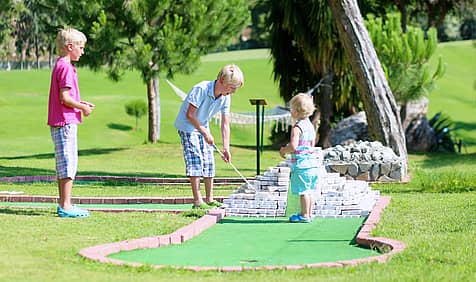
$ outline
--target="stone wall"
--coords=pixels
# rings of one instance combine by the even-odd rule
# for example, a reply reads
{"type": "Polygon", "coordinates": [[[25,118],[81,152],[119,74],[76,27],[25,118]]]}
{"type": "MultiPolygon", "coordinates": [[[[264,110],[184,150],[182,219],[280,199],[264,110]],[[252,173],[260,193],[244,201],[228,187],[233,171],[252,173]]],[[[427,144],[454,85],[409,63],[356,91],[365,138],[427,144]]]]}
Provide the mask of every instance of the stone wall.
{"type": "Polygon", "coordinates": [[[345,146],[339,145],[323,150],[323,163],[327,172],[336,173],[350,180],[374,181],[385,182],[402,181],[404,176],[404,169],[405,165],[403,160],[396,155],[391,148],[383,146],[380,142],[359,141],[345,146]]]}

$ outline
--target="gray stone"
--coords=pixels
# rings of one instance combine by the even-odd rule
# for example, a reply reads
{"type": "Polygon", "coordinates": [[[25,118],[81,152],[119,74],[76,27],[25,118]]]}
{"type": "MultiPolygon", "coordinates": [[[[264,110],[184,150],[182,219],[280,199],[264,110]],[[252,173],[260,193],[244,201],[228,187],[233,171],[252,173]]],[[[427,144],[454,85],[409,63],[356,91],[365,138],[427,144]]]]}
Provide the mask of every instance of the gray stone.
{"type": "Polygon", "coordinates": [[[387,163],[389,162],[385,163],[381,163],[380,166],[380,175],[388,175],[391,171],[391,163],[387,163]]]}
{"type": "Polygon", "coordinates": [[[330,141],[333,146],[340,144],[349,144],[358,140],[370,140],[366,119],[365,112],[361,111],[361,112],[346,118],[341,121],[337,124],[335,128],[331,129],[330,136],[330,141]]]}
{"type": "Polygon", "coordinates": [[[377,181],[382,182],[395,182],[395,179],[393,179],[387,176],[387,175],[384,175],[380,176],[377,180],[377,181]]]}
{"type": "Polygon", "coordinates": [[[341,152],[343,162],[344,161],[348,161],[352,159],[351,157],[351,153],[348,151],[345,150],[341,152]]]}
{"type": "Polygon", "coordinates": [[[394,153],[392,149],[388,147],[383,147],[385,148],[381,151],[382,153],[382,159],[384,162],[393,160],[397,158],[396,154],[394,153]]]}
{"type": "Polygon", "coordinates": [[[359,165],[360,169],[360,171],[364,172],[369,171],[372,166],[372,164],[370,163],[365,162],[361,162],[359,165]]]}
{"type": "Polygon", "coordinates": [[[365,171],[367,172],[364,172],[358,175],[358,177],[357,175],[355,179],[357,180],[361,180],[366,181],[370,180],[369,171],[365,171]]]}
{"type": "Polygon", "coordinates": [[[348,170],[348,165],[346,164],[341,163],[337,164],[332,164],[328,166],[335,172],[339,173],[340,175],[344,175],[346,174],[348,170]]]}
{"type": "Polygon", "coordinates": [[[398,181],[402,180],[402,173],[401,168],[400,170],[396,170],[391,172],[389,176],[391,178],[395,180],[399,180],[398,181]]]}
{"type": "Polygon", "coordinates": [[[357,164],[355,163],[350,163],[348,168],[348,172],[352,177],[356,177],[359,173],[359,168],[357,164]]]}
{"type": "Polygon", "coordinates": [[[381,161],[382,159],[382,153],[378,151],[375,151],[371,153],[371,156],[372,160],[377,161],[381,161]]]}
{"type": "Polygon", "coordinates": [[[380,175],[379,172],[380,174],[380,164],[376,163],[375,162],[372,166],[370,173],[370,180],[374,181],[378,179],[380,175]]]}

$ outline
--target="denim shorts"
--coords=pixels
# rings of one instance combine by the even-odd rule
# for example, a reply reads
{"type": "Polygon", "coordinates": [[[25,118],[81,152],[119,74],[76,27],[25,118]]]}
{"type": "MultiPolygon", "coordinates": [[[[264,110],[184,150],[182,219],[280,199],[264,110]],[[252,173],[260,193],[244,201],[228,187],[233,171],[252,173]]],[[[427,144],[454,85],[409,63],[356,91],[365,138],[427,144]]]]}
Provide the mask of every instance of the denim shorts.
{"type": "Polygon", "coordinates": [[[56,175],[58,179],[64,179],[69,178],[74,179],[77,173],[78,157],[77,134],[77,124],[67,124],[67,125],[59,127],[50,126],[50,131],[51,135],[54,145],[55,151],[56,171],[56,175]]]}
{"type": "Polygon", "coordinates": [[[188,132],[178,131],[181,141],[183,149],[186,169],[186,176],[214,177],[215,173],[215,169],[214,152],[213,146],[206,143],[202,135],[198,132],[188,132]]]}

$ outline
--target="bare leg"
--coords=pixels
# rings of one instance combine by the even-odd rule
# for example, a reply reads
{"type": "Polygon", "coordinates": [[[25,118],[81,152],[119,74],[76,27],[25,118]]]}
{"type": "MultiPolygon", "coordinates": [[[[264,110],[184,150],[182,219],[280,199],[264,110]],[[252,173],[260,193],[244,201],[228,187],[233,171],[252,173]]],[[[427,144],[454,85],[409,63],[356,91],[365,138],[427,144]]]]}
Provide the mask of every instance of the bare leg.
{"type": "Polygon", "coordinates": [[[66,210],[70,210],[74,207],[72,207],[71,198],[73,182],[74,181],[70,178],[67,178],[63,179],[58,179],[59,202],[59,206],[66,210]]]}
{"type": "Polygon", "coordinates": [[[309,218],[312,218],[312,210],[314,203],[312,194],[308,195],[307,196],[309,202],[308,205],[308,210],[309,218]]]}
{"type": "Polygon", "coordinates": [[[193,198],[193,202],[195,206],[198,206],[202,204],[203,202],[203,201],[200,190],[200,177],[196,176],[189,176],[192,189],[193,198]]]}
{"type": "Polygon", "coordinates": [[[209,203],[213,201],[214,200],[213,191],[213,177],[204,177],[205,188],[206,196],[206,202],[209,203]]]}
{"type": "Polygon", "coordinates": [[[301,195],[301,215],[305,218],[311,218],[312,201],[312,197],[309,195],[301,195]]]}

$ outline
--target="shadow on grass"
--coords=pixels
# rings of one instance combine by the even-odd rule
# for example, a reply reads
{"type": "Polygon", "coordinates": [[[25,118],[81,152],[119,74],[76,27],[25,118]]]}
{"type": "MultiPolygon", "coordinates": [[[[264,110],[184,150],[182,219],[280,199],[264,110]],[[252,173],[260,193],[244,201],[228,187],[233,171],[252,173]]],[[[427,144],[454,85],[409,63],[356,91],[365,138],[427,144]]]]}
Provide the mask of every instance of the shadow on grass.
{"type": "Polygon", "coordinates": [[[127,125],[112,123],[108,123],[107,126],[108,128],[116,130],[125,131],[130,131],[134,128],[132,127],[127,125]]]}
{"type": "MultiPolygon", "coordinates": [[[[97,149],[93,149],[79,150],[78,153],[79,156],[100,155],[105,154],[109,154],[113,152],[125,150],[128,148],[95,148],[97,149]]],[[[9,157],[0,157],[0,159],[8,160],[27,159],[50,159],[54,158],[54,153],[44,153],[42,154],[38,154],[21,156],[9,157]]]]}
{"type": "MultiPolygon", "coordinates": [[[[256,145],[244,145],[230,144],[234,147],[245,149],[254,150],[256,150],[256,145]]],[[[277,150],[271,145],[264,145],[263,148],[263,150],[277,150]]]]}
{"type": "Polygon", "coordinates": [[[14,167],[0,166],[0,177],[24,176],[43,175],[55,175],[55,171],[53,170],[43,169],[24,167],[14,167]]]}
{"type": "Polygon", "coordinates": [[[466,154],[442,153],[425,153],[417,154],[414,155],[422,155],[426,157],[422,162],[421,168],[426,169],[438,168],[445,167],[452,167],[456,165],[469,164],[476,165],[476,153],[466,154]]]}
{"type": "MultiPolygon", "coordinates": [[[[55,176],[55,169],[43,169],[27,167],[21,167],[13,166],[15,167],[1,166],[0,164],[0,177],[28,176],[55,176]]],[[[77,176],[109,176],[128,177],[132,178],[139,177],[162,178],[180,178],[185,176],[181,175],[162,173],[136,173],[132,174],[102,171],[80,171],[77,176]]],[[[123,183],[127,185],[131,184],[121,180],[116,181],[110,180],[112,181],[106,181],[113,185],[118,185],[119,183],[123,183]]]]}
{"type": "Polygon", "coordinates": [[[80,171],[77,176],[88,176],[92,175],[97,176],[112,176],[125,177],[129,177],[133,178],[135,177],[156,178],[185,178],[185,175],[181,175],[162,173],[133,173],[135,174],[127,173],[108,172],[106,171],[80,171]]]}
{"type": "Polygon", "coordinates": [[[45,210],[39,211],[41,210],[38,211],[30,209],[16,209],[4,208],[0,208],[0,214],[18,215],[27,216],[41,216],[50,215],[51,213],[51,211],[43,211],[45,210]]]}
{"type": "MultiPolygon", "coordinates": [[[[470,123],[466,122],[456,121],[454,124],[455,128],[459,130],[460,129],[468,131],[476,130],[476,123],[470,123]]],[[[470,141],[472,140],[467,140],[470,141]]]]}

